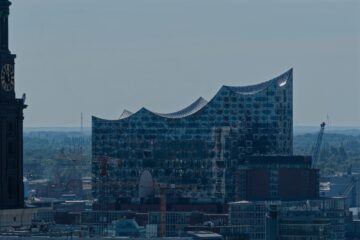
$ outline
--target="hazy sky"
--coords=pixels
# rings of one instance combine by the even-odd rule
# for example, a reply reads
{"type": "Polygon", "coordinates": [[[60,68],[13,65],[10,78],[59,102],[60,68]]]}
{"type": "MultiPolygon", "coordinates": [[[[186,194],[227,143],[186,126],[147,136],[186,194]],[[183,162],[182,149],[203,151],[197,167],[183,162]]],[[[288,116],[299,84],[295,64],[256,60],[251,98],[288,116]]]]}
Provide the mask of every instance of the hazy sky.
{"type": "Polygon", "coordinates": [[[10,21],[11,50],[18,56],[16,60],[16,89],[18,97],[26,91],[29,108],[25,111],[25,126],[80,126],[80,113],[84,112],[85,124],[90,125],[91,115],[112,119],[118,118],[124,108],[135,112],[143,106],[158,112],[171,112],[183,108],[200,96],[210,100],[222,85],[242,85],[258,83],[272,78],[294,67],[294,125],[317,125],[329,115],[333,125],[360,125],[360,1],[329,0],[317,1],[312,0],[298,1],[292,0],[272,1],[207,0],[13,0],[10,21]]]}

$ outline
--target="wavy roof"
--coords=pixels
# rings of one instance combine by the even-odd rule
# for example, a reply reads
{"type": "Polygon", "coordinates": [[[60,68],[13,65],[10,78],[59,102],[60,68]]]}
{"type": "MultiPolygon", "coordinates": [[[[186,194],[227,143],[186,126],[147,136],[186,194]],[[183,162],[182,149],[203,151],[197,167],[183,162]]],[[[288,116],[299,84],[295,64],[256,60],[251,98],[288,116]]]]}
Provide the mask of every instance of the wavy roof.
{"type": "Polygon", "coordinates": [[[204,107],[208,102],[203,98],[201,97],[187,107],[179,111],[171,113],[161,113],[151,112],[159,116],[167,118],[182,118],[191,115],[195,113],[204,107]]]}
{"type": "MultiPolygon", "coordinates": [[[[270,86],[275,86],[282,87],[287,85],[288,81],[292,76],[292,69],[291,69],[279,76],[273,79],[259,84],[244,86],[223,86],[219,91],[214,97],[215,99],[223,89],[227,89],[234,92],[238,94],[247,95],[252,95],[260,92],[266,89],[270,86]]],[[[145,108],[141,109],[135,113],[133,113],[125,109],[121,115],[119,120],[125,119],[142,111],[145,111],[156,115],[161,117],[173,119],[183,118],[194,114],[204,108],[208,103],[204,98],[200,97],[194,102],[182,110],[171,113],[159,113],[151,111],[145,108]]]]}
{"type": "Polygon", "coordinates": [[[280,88],[281,87],[285,86],[288,80],[292,75],[292,69],[290,69],[290,70],[275,78],[271,80],[258,84],[246,86],[223,86],[239,94],[248,95],[255,94],[264,90],[273,84],[277,84],[280,88]]]}
{"type": "Polygon", "coordinates": [[[132,115],[133,113],[130,111],[125,109],[120,116],[119,119],[123,119],[128,117],[132,115]]]}

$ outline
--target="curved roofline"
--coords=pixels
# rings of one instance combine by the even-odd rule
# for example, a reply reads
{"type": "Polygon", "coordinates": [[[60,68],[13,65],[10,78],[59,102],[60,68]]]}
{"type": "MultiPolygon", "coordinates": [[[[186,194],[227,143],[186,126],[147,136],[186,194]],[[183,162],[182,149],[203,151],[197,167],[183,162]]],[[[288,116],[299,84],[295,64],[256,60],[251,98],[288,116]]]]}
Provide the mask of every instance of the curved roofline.
{"type": "Polygon", "coordinates": [[[129,117],[134,113],[126,109],[125,108],[119,118],[120,119],[124,119],[129,117]]]}
{"type": "Polygon", "coordinates": [[[181,118],[189,116],[196,113],[197,112],[207,105],[208,101],[201,97],[200,96],[197,100],[188,106],[178,111],[171,113],[159,113],[151,111],[152,113],[157,115],[161,117],[170,118],[181,118]]]}
{"type": "Polygon", "coordinates": [[[255,94],[264,90],[268,88],[271,84],[276,84],[280,87],[287,85],[287,82],[292,75],[292,73],[293,69],[291,67],[291,69],[280,75],[268,81],[257,84],[244,86],[228,86],[224,85],[223,87],[224,87],[238,94],[246,95],[250,95],[255,94]]]}
{"type": "Polygon", "coordinates": [[[134,113],[132,113],[128,110],[124,110],[119,119],[113,120],[109,120],[96,117],[93,116],[94,119],[104,120],[111,121],[121,121],[127,119],[132,116],[134,116],[144,111],[159,117],[171,119],[178,119],[187,117],[195,114],[206,107],[210,103],[225,89],[229,90],[235,93],[245,95],[252,95],[260,92],[266,89],[271,85],[275,84],[279,87],[283,87],[288,85],[288,80],[291,79],[293,70],[292,68],[284,73],[268,81],[257,84],[245,86],[229,86],[223,85],[220,89],[215,95],[208,103],[205,99],[201,97],[191,104],[181,110],[171,113],[159,113],[151,111],[143,107],[134,113]]]}

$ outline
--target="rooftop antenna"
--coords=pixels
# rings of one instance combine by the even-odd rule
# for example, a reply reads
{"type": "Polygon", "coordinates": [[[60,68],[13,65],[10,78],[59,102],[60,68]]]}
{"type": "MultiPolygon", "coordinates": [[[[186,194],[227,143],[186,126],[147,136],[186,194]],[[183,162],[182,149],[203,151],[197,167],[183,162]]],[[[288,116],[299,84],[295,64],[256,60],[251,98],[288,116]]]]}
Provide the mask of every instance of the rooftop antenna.
{"type": "Polygon", "coordinates": [[[83,124],[83,112],[81,112],[81,130],[80,145],[80,159],[83,160],[83,151],[84,139],[83,124]]]}
{"type": "Polygon", "coordinates": [[[81,111],[81,132],[83,135],[83,114],[81,111]]]}

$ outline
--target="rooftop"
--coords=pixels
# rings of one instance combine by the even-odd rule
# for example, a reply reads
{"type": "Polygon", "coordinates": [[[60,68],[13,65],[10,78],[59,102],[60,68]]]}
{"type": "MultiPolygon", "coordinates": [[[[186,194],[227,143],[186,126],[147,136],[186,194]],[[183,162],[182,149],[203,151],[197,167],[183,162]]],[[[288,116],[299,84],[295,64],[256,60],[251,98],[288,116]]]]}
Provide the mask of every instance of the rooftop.
{"type": "MultiPolygon", "coordinates": [[[[254,95],[261,92],[265,90],[271,86],[275,86],[279,88],[285,87],[291,79],[293,70],[291,69],[277,77],[265,82],[253,85],[245,86],[222,86],[215,96],[209,101],[205,100],[204,98],[200,97],[194,102],[188,106],[178,111],[170,113],[160,113],[149,110],[145,108],[142,108],[134,113],[130,111],[125,109],[117,120],[113,121],[122,121],[130,118],[142,112],[149,113],[156,116],[168,119],[178,119],[188,117],[193,115],[199,112],[212,102],[216,98],[221,95],[222,91],[229,91],[236,94],[245,95],[254,95]]],[[[105,120],[107,119],[102,119],[93,117],[100,120],[105,120]]]]}

